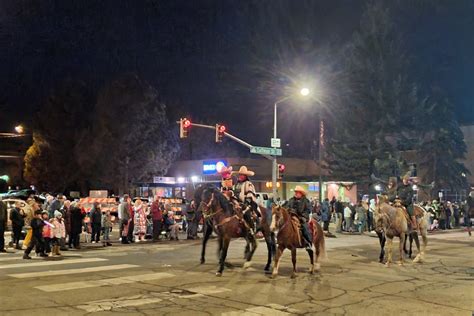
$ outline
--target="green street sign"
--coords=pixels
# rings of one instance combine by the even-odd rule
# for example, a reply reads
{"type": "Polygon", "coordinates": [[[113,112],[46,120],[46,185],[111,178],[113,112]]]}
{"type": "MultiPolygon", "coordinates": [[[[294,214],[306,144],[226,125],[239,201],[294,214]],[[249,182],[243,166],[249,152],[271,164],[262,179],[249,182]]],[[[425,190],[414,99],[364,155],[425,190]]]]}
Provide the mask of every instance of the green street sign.
{"type": "Polygon", "coordinates": [[[254,146],[250,148],[250,153],[257,154],[265,155],[280,156],[282,155],[282,149],[278,148],[275,148],[261,147],[254,146]]]}

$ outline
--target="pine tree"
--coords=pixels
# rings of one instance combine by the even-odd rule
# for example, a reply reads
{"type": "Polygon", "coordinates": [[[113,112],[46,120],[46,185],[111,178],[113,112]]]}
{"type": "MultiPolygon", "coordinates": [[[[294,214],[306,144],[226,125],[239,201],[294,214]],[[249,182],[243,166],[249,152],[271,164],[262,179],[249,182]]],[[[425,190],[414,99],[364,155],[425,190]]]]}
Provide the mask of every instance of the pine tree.
{"type": "Polygon", "coordinates": [[[417,130],[414,113],[420,105],[416,87],[406,78],[408,63],[399,34],[394,29],[389,12],[381,3],[375,1],[368,4],[359,28],[354,34],[346,53],[345,72],[345,83],[348,90],[346,99],[333,110],[340,114],[333,123],[338,125],[328,148],[328,166],[334,176],[344,175],[348,178],[360,181],[367,180],[372,173],[379,177],[386,177],[400,174],[399,166],[401,162],[399,155],[400,144],[407,144],[407,140],[417,130]]]}
{"type": "Polygon", "coordinates": [[[166,115],[166,106],[159,101],[157,91],[148,84],[134,75],[126,75],[107,85],[99,94],[94,116],[93,126],[86,137],[81,141],[82,147],[87,149],[83,154],[80,163],[82,168],[89,171],[87,177],[91,181],[90,185],[97,187],[113,188],[119,193],[128,191],[130,184],[136,182],[150,182],[153,176],[164,175],[168,168],[179,152],[179,145],[177,141],[178,133],[174,124],[170,124],[166,115]]]}
{"type": "Polygon", "coordinates": [[[433,104],[426,110],[424,126],[425,130],[420,148],[422,159],[420,167],[427,172],[424,176],[425,182],[435,182],[434,192],[443,189],[457,190],[468,188],[466,175],[470,174],[462,162],[467,152],[467,147],[464,141],[464,137],[460,128],[457,120],[454,115],[453,105],[446,99],[433,104]]]}

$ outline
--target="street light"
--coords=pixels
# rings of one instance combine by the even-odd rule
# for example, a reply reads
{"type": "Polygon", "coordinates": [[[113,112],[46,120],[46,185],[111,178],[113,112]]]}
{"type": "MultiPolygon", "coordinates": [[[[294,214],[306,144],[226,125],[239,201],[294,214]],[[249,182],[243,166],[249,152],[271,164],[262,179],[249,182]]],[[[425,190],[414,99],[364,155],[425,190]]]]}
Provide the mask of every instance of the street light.
{"type": "MultiPolygon", "coordinates": [[[[276,156],[273,156],[272,167],[272,189],[273,201],[276,202],[277,192],[278,187],[277,186],[277,169],[278,167],[277,160],[276,156]]],[[[274,119],[273,138],[276,139],[277,137],[277,108],[278,104],[283,102],[289,99],[295,95],[290,95],[282,98],[274,103],[274,119]]],[[[300,90],[300,94],[304,97],[308,96],[310,94],[310,90],[308,88],[304,87],[300,90]]]]}
{"type": "Polygon", "coordinates": [[[307,88],[303,88],[300,90],[300,94],[303,96],[308,96],[310,92],[311,91],[307,88]]]}
{"type": "Polygon", "coordinates": [[[19,134],[23,134],[24,130],[24,128],[21,124],[16,126],[15,127],[15,131],[19,134]]]}

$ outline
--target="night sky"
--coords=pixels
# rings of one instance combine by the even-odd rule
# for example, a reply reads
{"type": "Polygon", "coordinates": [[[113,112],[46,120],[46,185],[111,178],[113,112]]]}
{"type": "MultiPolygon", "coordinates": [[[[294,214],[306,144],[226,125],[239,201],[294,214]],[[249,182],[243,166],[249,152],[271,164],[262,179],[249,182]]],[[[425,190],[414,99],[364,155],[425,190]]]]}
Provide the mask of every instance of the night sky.
{"type": "MultiPolygon", "coordinates": [[[[261,63],[265,68],[265,54],[252,51],[252,44],[260,38],[279,40],[291,46],[290,29],[297,30],[300,26],[302,34],[310,34],[314,47],[344,47],[359,22],[366,1],[339,0],[335,1],[281,1],[277,0],[249,1],[213,0],[124,1],[49,1],[2,1],[0,3],[0,81],[2,88],[0,94],[0,125],[4,131],[17,121],[29,124],[49,92],[66,79],[82,80],[95,90],[121,74],[129,72],[136,73],[157,88],[163,100],[169,107],[170,119],[186,114],[200,121],[224,120],[242,136],[247,136],[242,120],[263,111],[280,95],[276,90],[253,89],[257,79],[252,72],[241,71],[249,64],[261,63]],[[304,25],[301,21],[310,21],[311,29],[304,25]]],[[[442,1],[388,1],[396,27],[401,33],[412,62],[411,75],[422,90],[437,89],[450,98],[462,123],[474,122],[473,100],[474,64],[474,0],[442,1]]],[[[283,82],[276,82],[274,86],[281,86],[283,82]]]]}

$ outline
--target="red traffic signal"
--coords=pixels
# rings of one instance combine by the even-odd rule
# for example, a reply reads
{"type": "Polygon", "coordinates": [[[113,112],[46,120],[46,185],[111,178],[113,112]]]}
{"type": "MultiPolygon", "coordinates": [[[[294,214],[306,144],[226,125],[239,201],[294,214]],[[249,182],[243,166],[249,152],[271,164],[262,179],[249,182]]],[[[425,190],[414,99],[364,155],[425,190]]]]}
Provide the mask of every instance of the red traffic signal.
{"type": "Polygon", "coordinates": [[[215,141],[218,143],[222,142],[223,137],[225,136],[226,126],[224,125],[216,124],[216,130],[215,141]]]}
{"type": "Polygon", "coordinates": [[[188,131],[191,125],[191,121],[189,119],[185,118],[181,118],[180,121],[180,138],[186,138],[188,135],[188,131]]]}
{"type": "Polygon", "coordinates": [[[281,179],[283,175],[286,168],[284,164],[278,164],[278,179],[281,179]]]}

